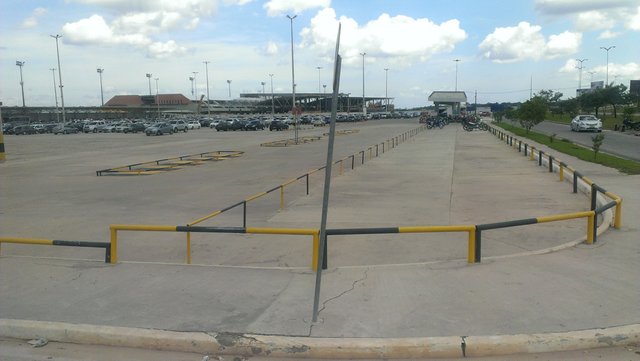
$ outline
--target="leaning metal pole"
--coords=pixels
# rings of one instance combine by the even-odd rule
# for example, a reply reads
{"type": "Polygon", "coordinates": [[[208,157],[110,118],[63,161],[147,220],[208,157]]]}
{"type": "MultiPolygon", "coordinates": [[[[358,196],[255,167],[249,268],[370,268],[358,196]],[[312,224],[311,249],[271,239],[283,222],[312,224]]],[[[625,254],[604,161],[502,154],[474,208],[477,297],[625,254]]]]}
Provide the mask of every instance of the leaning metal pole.
{"type": "Polygon", "coordinates": [[[316,276],[314,300],[312,322],[317,322],[322,272],[323,263],[326,256],[324,252],[326,241],[326,228],[330,190],[331,174],[332,163],[335,134],[335,128],[339,88],[340,80],[341,58],[339,54],[339,47],[341,27],[341,23],[339,23],[338,33],[336,43],[336,48],[334,70],[334,76],[332,102],[330,128],[325,173],[324,189],[322,211],[319,240],[318,245],[318,257],[316,271],[316,276]]]}

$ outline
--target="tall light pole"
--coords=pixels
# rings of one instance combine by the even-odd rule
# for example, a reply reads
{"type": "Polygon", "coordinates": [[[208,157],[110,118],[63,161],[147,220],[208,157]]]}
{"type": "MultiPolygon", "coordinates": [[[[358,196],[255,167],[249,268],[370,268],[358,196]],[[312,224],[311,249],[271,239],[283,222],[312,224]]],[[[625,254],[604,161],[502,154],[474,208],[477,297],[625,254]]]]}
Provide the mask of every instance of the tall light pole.
{"type": "Polygon", "coordinates": [[[389,68],[384,68],[385,72],[385,100],[386,102],[385,111],[388,112],[388,76],[388,72],[389,68]]]}
{"type": "Polygon", "coordinates": [[[151,86],[151,82],[152,74],[150,73],[146,73],[146,76],[148,79],[149,94],[150,96],[152,95],[151,86]]]}
{"type": "Polygon", "coordinates": [[[458,62],[462,61],[459,59],[455,59],[453,60],[456,64],[455,73],[455,91],[457,91],[458,75],[458,62]]]}
{"type": "Polygon", "coordinates": [[[271,94],[271,99],[272,111],[271,109],[272,117],[272,121],[274,118],[275,108],[274,104],[274,100],[273,83],[273,76],[275,75],[270,73],[269,76],[270,76],[271,94]]]}
{"type": "Polygon", "coordinates": [[[608,47],[600,47],[600,49],[602,49],[606,51],[606,82],[605,87],[607,87],[609,86],[608,77],[609,57],[609,50],[610,50],[616,47],[615,46],[612,46],[608,47]]]}
{"type": "Polygon", "coordinates": [[[194,83],[194,92],[195,90],[194,96],[194,100],[197,101],[198,101],[197,84],[197,76],[198,72],[191,72],[193,73],[194,83]]]}
{"type": "Polygon", "coordinates": [[[158,84],[159,78],[154,78],[156,85],[156,93],[155,100],[157,107],[158,119],[160,119],[160,112],[159,93],[159,88],[158,84]]]}
{"type": "Polygon", "coordinates": [[[53,81],[54,95],[55,100],[56,114],[57,121],[59,124],[60,120],[60,116],[58,106],[57,93],[55,75],[55,68],[52,68],[48,70],[51,70],[52,72],[53,81]]]}
{"type": "Polygon", "coordinates": [[[103,88],[102,75],[102,74],[104,70],[103,68],[97,68],[97,72],[99,75],[100,83],[101,101],[101,105],[104,106],[103,88]]]}
{"type": "Polygon", "coordinates": [[[262,87],[262,91],[263,97],[267,98],[266,97],[265,92],[265,86],[266,82],[262,81],[264,82],[261,82],[262,87]]]}
{"type": "Polygon", "coordinates": [[[208,63],[209,65],[210,61],[203,61],[203,62],[205,65],[206,82],[207,94],[207,112],[209,116],[210,114],[210,108],[209,85],[208,67],[208,63]]]}
{"type": "Polygon", "coordinates": [[[365,62],[365,58],[366,52],[360,53],[361,57],[362,55],[362,99],[363,105],[362,103],[363,114],[366,115],[366,111],[365,92],[365,67],[364,69],[365,62]]]}
{"type": "MultiPolygon", "coordinates": [[[[318,93],[319,94],[320,94],[321,88],[321,71],[322,67],[321,66],[317,66],[316,68],[318,71],[318,93]]],[[[318,103],[318,106],[319,112],[322,112],[322,108],[320,100],[318,103]]],[[[320,99],[320,97],[318,94],[318,98],[319,99],[320,99]]]]}
{"type": "Polygon", "coordinates": [[[575,59],[577,60],[575,61],[580,63],[580,66],[576,66],[577,69],[579,69],[579,85],[578,89],[582,89],[581,85],[582,73],[583,66],[583,62],[588,61],[588,59],[584,58],[586,59],[575,59]]]}
{"type": "Polygon", "coordinates": [[[291,48],[291,52],[292,86],[292,114],[294,118],[295,142],[295,144],[298,144],[298,124],[296,112],[293,110],[296,108],[295,85],[294,55],[293,31],[293,21],[298,15],[291,16],[287,14],[287,17],[290,21],[290,26],[291,48]]]}
{"type": "Polygon", "coordinates": [[[225,81],[227,82],[228,86],[228,95],[230,99],[231,97],[231,89],[230,85],[232,81],[230,80],[225,81]]]}
{"type": "Polygon", "coordinates": [[[597,73],[594,71],[588,71],[588,73],[589,73],[591,77],[590,78],[590,82],[593,82],[593,74],[597,73]]]}
{"type": "Polygon", "coordinates": [[[50,35],[51,37],[56,39],[56,49],[57,53],[58,69],[59,81],[59,85],[61,96],[62,117],[62,121],[63,125],[66,124],[66,118],[64,101],[63,90],[62,77],[61,72],[60,59],[59,52],[58,39],[62,37],[62,35],[55,34],[57,35],[50,35]]]}
{"type": "Polygon", "coordinates": [[[322,85],[323,87],[323,102],[324,100],[325,98],[326,100],[326,86],[328,85],[324,84],[322,85]]]}
{"type": "Polygon", "coordinates": [[[22,99],[23,107],[25,107],[24,87],[23,76],[22,67],[24,66],[25,62],[23,61],[16,61],[16,65],[19,67],[20,71],[20,82],[22,95],[22,99]]]}
{"type": "Polygon", "coordinates": [[[194,95],[194,78],[195,77],[191,76],[187,79],[189,79],[191,83],[191,88],[192,98],[194,95]]]}

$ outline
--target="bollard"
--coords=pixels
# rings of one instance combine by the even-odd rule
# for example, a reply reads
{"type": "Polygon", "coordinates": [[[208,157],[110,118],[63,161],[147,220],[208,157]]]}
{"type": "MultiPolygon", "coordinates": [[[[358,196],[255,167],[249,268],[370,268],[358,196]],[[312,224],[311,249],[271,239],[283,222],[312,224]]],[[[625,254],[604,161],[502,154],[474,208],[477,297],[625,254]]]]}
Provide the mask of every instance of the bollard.
{"type": "Polygon", "coordinates": [[[573,173],[573,193],[577,193],[578,174],[578,173],[574,170],[573,173]]]}

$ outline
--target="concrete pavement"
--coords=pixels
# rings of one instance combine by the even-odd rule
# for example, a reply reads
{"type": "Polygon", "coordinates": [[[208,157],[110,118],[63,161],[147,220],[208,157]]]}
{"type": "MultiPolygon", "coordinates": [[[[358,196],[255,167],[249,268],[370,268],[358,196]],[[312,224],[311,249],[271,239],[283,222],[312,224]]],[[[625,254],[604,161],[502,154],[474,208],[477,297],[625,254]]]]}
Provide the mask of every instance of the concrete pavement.
{"type": "MultiPolygon", "coordinates": [[[[558,333],[639,323],[639,292],[635,284],[640,275],[638,231],[632,220],[640,210],[637,176],[624,176],[610,169],[562,156],[563,160],[623,199],[623,229],[607,231],[595,246],[580,245],[540,256],[533,253],[579,240],[586,233],[584,220],[522,227],[490,232],[483,238],[483,263],[472,265],[465,263],[466,243],[464,235],[400,235],[333,237],[329,241],[329,270],[324,272],[319,323],[310,324],[314,275],[309,269],[310,240],[288,237],[260,237],[245,235],[228,243],[202,241],[195,246],[199,266],[123,263],[113,266],[94,261],[7,257],[0,258],[0,318],[105,326],[178,331],[298,336],[300,347],[329,338],[375,338],[377,347],[385,347],[385,340],[419,339],[416,348],[424,350],[425,337],[441,338],[451,352],[460,353],[461,336],[505,335],[558,333]],[[518,257],[498,258],[518,253],[518,257]]],[[[334,179],[329,214],[330,228],[465,224],[477,224],[571,212],[589,209],[587,197],[570,193],[570,187],[485,132],[465,132],[455,124],[440,130],[430,130],[356,169],[334,179]]],[[[267,203],[254,208],[253,226],[316,227],[320,218],[320,185],[318,181],[311,195],[294,198],[284,211],[274,211],[267,203]]],[[[124,251],[128,258],[150,260],[180,248],[150,236],[124,251]],[[148,249],[156,241],[162,248],[148,249]],[[140,257],[142,249],[151,253],[140,257]]],[[[25,254],[34,251],[4,246],[2,254],[25,254]]],[[[327,143],[305,145],[304,152],[319,152],[327,143]]],[[[10,330],[11,321],[0,321],[0,332],[10,330]]],[[[235,164],[226,162],[225,171],[238,172],[235,164]]],[[[636,327],[624,330],[637,341],[636,327]]],[[[172,175],[186,182],[197,177],[172,175]]],[[[250,162],[269,161],[265,154],[250,162]]],[[[620,335],[619,329],[612,329],[612,335],[620,335]]],[[[214,338],[223,345],[229,340],[214,338]]],[[[369,344],[364,349],[380,350],[369,344]]],[[[526,336],[520,342],[532,342],[526,336]]],[[[371,130],[370,137],[380,136],[371,130]]]]}

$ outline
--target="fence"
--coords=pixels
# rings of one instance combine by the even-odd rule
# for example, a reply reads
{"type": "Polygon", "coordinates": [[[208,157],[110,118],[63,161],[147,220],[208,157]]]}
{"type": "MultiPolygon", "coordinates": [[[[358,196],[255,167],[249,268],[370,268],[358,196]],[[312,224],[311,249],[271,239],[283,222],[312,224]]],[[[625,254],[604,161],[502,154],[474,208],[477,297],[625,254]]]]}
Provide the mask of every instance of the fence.
{"type": "MultiPolygon", "coordinates": [[[[327,229],[326,236],[407,233],[468,232],[467,263],[477,263],[482,261],[482,231],[583,218],[587,218],[586,235],[586,242],[591,245],[597,241],[597,217],[609,213],[615,206],[614,228],[620,228],[622,199],[616,195],[597,185],[579,172],[552,156],[494,127],[489,127],[489,131],[508,145],[519,150],[532,160],[537,160],[539,166],[547,165],[550,172],[558,171],[560,180],[571,179],[574,193],[582,186],[584,193],[590,192],[591,198],[590,210],[570,213],[476,225],[461,225],[335,229],[327,229]],[[567,172],[572,173],[572,177],[567,177],[567,172]],[[606,202],[605,196],[612,200],[606,202]]],[[[142,231],[183,232],[187,234],[186,249],[186,263],[191,265],[191,232],[212,233],[241,233],[264,234],[305,235],[313,237],[311,267],[316,270],[318,262],[319,229],[305,228],[270,228],[248,227],[246,223],[247,203],[280,189],[280,208],[284,208],[284,191],[285,187],[302,179],[306,180],[306,194],[309,194],[309,176],[325,168],[321,167],[264,192],[259,193],[237,203],[198,219],[184,226],[150,225],[110,225],[110,243],[62,241],[14,238],[0,238],[0,242],[11,243],[40,244],[106,248],[106,255],[105,262],[118,263],[118,231],[142,231]],[[197,224],[239,206],[243,207],[243,227],[204,227],[197,224]]],[[[376,157],[386,149],[393,148],[426,128],[420,127],[336,161],[332,165],[339,165],[339,171],[342,175],[345,161],[351,161],[351,169],[355,169],[356,157],[363,166],[367,152],[369,159],[376,157]]],[[[325,242],[323,269],[327,267],[327,242],[325,242]]],[[[603,228],[608,226],[605,216],[603,228]]]]}

